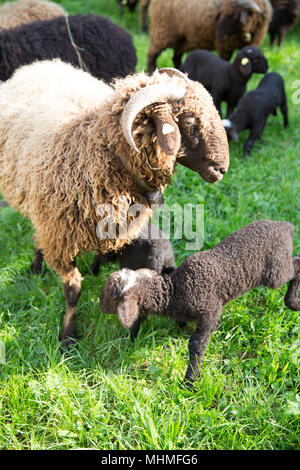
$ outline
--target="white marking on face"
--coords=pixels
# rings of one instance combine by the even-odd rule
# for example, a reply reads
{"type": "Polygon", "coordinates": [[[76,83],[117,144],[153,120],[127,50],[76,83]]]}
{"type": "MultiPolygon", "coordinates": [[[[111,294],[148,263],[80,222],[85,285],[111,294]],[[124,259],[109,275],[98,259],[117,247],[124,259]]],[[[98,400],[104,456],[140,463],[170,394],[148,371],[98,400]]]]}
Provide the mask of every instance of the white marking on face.
{"type": "Polygon", "coordinates": [[[127,269],[125,269],[120,271],[119,276],[123,282],[124,284],[122,291],[123,294],[125,292],[136,284],[137,275],[135,271],[127,269]]]}
{"type": "Polygon", "coordinates": [[[226,119],[222,120],[224,127],[231,128],[232,126],[232,122],[230,120],[226,119]]]}

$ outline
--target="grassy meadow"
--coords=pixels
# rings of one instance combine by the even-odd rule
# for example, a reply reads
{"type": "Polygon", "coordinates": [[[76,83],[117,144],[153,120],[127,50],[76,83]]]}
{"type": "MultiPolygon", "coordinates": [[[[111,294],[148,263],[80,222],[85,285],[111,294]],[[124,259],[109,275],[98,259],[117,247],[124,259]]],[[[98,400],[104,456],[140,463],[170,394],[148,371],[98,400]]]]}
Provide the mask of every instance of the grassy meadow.
{"type": "MultiPolygon", "coordinates": [[[[203,361],[201,378],[196,383],[196,394],[181,387],[188,360],[188,340],[193,328],[192,323],[182,329],[167,319],[152,317],[145,322],[135,343],[131,342],[115,317],[102,314],[98,302],[99,293],[109,273],[117,269],[117,265],[102,267],[98,278],[86,273],[93,254],[81,254],[77,263],[84,277],[77,318],[81,339],[71,355],[61,355],[58,338],[65,306],[62,284],[58,276],[45,265],[41,276],[31,274],[29,269],[33,253],[32,224],[9,207],[0,207],[0,339],[5,346],[6,358],[0,366],[0,449],[167,449],[279,450],[299,449],[299,424],[300,406],[299,383],[299,314],[285,308],[283,301],[287,286],[275,291],[265,288],[259,288],[225,306],[218,330],[212,335],[203,361]]],[[[220,183],[211,186],[187,168],[179,167],[166,194],[166,204],[204,203],[205,219],[205,249],[211,247],[233,231],[254,220],[265,218],[291,221],[295,227],[294,242],[296,254],[300,248],[300,104],[293,104],[294,82],[300,79],[300,24],[287,35],[281,48],[269,46],[269,37],[261,47],[269,61],[269,70],[279,72],[285,80],[289,104],[290,126],[284,130],[281,114],[269,118],[262,142],[257,142],[249,157],[242,159],[242,147],[246,134],[241,135],[240,142],[230,144],[231,165],[228,172],[220,183]]],[[[141,32],[138,11],[121,15],[115,0],[60,0],[69,13],[94,13],[106,15],[132,33],[138,56],[138,71],[145,68],[149,41],[147,34],[141,32]]],[[[173,244],[178,265],[190,252],[185,250],[185,240],[175,240],[173,244]]],[[[172,51],[167,50],[159,59],[158,66],[172,66],[172,51]]],[[[247,88],[254,88],[262,76],[253,76],[247,88]]]]}

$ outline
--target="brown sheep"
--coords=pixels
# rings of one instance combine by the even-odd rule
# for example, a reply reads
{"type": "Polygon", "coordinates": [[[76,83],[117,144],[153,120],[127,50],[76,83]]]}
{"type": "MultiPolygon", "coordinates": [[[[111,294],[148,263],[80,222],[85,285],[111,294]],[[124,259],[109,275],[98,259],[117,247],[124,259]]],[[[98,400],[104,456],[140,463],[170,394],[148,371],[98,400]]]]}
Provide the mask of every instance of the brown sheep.
{"type": "Polygon", "coordinates": [[[118,251],[138,235],[152,213],[146,198],[146,192],[165,191],[178,162],[197,172],[207,181],[213,183],[221,179],[229,166],[228,143],[224,127],[210,95],[199,83],[188,80],[185,75],[173,69],[155,73],[151,76],[141,73],[116,80],[113,88],[82,70],[56,59],[52,61],[41,61],[19,68],[12,77],[0,86],[0,190],[10,205],[33,222],[36,249],[41,251],[46,261],[63,279],[67,311],[61,337],[64,342],[76,336],[74,315],[81,291],[81,276],[76,266],[76,257],[80,251],[96,250],[105,254],[111,251],[118,251]]]}
{"type": "Polygon", "coordinates": [[[5,2],[0,8],[0,29],[11,29],[21,24],[25,24],[33,22],[37,20],[47,20],[59,16],[65,16],[65,10],[61,6],[54,2],[42,0],[18,0],[14,2],[5,2]]]}
{"type": "Polygon", "coordinates": [[[294,310],[300,311],[299,293],[300,279],[300,254],[293,258],[293,227],[290,223],[283,221],[260,220],[252,223],[233,233],[212,249],[194,254],[186,259],[174,272],[167,276],[160,276],[156,272],[145,269],[134,271],[124,269],[110,275],[100,295],[100,307],[105,314],[117,314],[123,327],[133,327],[142,315],[152,314],[169,317],[181,322],[194,321],[197,326],[189,341],[189,364],[185,377],[188,386],[200,375],[200,363],[211,334],[217,326],[224,306],[232,300],[239,297],[256,286],[265,286],[275,289],[290,281],[289,287],[285,298],[285,305],[294,310]]]}
{"type": "Polygon", "coordinates": [[[174,48],[173,62],[176,68],[180,67],[182,55],[188,51],[201,48],[209,50],[217,50],[222,59],[230,60],[233,50],[242,48],[247,45],[260,46],[268,30],[272,10],[269,0],[225,0],[221,1],[215,0],[166,0],[152,0],[150,4],[150,44],[148,52],[148,72],[153,72],[156,66],[156,59],[162,51],[168,48],[174,48]]]}

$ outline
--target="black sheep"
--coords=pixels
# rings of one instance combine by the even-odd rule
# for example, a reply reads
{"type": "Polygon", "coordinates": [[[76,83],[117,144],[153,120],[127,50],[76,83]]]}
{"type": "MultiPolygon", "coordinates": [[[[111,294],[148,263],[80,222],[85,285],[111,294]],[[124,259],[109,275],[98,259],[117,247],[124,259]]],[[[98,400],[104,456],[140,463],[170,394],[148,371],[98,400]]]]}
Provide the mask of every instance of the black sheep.
{"type": "Polygon", "coordinates": [[[100,307],[104,313],[117,314],[123,327],[131,327],[142,315],[151,314],[169,317],[179,321],[192,321],[196,323],[196,329],[189,341],[189,352],[190,360],[185,379],[188,386],[200,375],[200,363],[211,334],[217,326],[224,306],[230,301],[241,296],[254,287],[262,285],[276,289],[289,281],[289,286],[285,298],[285,305],[294,310],[300,311],[299,293],[300,279],[300,254],[293,258],[293,227],[290,223],[283,221],[260,220],[252,223],[236,231],[210,250],[197,253],[189,257],[169,276],[159,276],[156,272],[145,269],[134,271],[126,269],[111,274],[105,284],[100,296],[100,307]]]}
{"type": "Polygon", "coordinates": [[[136,8],[136,6],[138,2],[138,0],[117,0],[117,2],[120,6],[121,12],[122,15],[124,11],[125,6],[126,7],[128,8],[130,12],[134,12],[136,8]]]}
{"type": "Polygon", "coordinates": [[[124,77],[135,71],[137,59],[131,36],[124,30],[105,17],[94,15],[78,15],[66,17],[62,16],[45,21],[38,21],[0,32],[0,80],[4,81],[8,79],[18,67],[39,60],[58,58],[75,66],[80,66],[96,77],[108,82],[115,77],[124,77]]]}
{"type": "Polygon", "coordinates": [[[277,35],[278,39],[278,46],[282,46],[281,45],[286,34],[296,23],[300,16],[300,0],[289,0],[281,2],[283,4],[279,3],[273,10],[272,18],[269,27],[270,41],[272,46],[275,42],[277,35]]]}
{"type": "Polygon", "coordinates": [[[237,53],[235,60],[231,63],[222,59],[210,52],[202,49],[195,50],[190,53],[181,68],[182,71],[187,73],[190,79],[198,81],[211,93],[215,105],[221,114],[221,102],[227,102],[227,116],[233,111],[242,95],[245,93],[247,83],[253,73],[266,73],[268,69],[268,62],[261,50],[254,46],[246,46],[237,53]]]}
{"type": "Polygon", "coordinates": [[[239,133],[246,129],[250,129],[250,133],[244,144],[243,155],[249,154],[253,147],[256,140],[261,138],[264,129],[268,118],[269,114],[277,115],[277,109],[279,106],[284,118],[284,126],[288,126],[288,108],[286,95],[285,91],[284,80],[279,74],[273,72],[265,75],[256,89],[249,92],[240,99],[236,111],[229,115],[228,119],[222,120],[228,136],[237,142],[239,133]]]}

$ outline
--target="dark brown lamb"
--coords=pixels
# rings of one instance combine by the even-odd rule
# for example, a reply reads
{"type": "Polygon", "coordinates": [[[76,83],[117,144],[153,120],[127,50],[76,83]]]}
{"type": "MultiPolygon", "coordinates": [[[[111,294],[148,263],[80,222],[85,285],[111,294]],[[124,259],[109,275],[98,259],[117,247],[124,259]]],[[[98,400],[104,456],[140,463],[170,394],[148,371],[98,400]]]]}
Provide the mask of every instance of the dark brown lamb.
{"type": "Polygon", "coordinates": [[[207,345],[211,334],[217,327],[223,307],[230,301],[241,296],[254,287],[263,285],[275,289],[290,281],[285,300],[285,305],[294,310],[300,310],[298,295],[300,284],[300,254],[293,258],[293,227],[290,223],[283,221],[260,220],[252,223],[236,231],[210,250],[197,253],[189,257],[169,276],[160,276],[150,270],[133,271],[125,269],[110,275],[100,295],[100,307],[104,313],[117,314],[123,327],[131,327],[141,315],[153,314],[170,317],[178,321],[195,321],[196,329],[189,341],[189,364],[185,377],[185,382],[189,387],[200,374],[199,368],[202,356],[207,345]]]}

